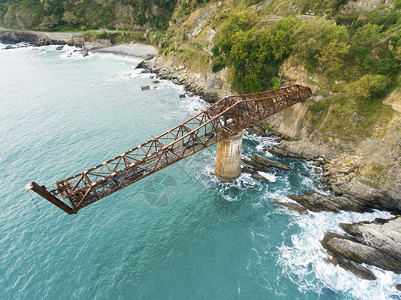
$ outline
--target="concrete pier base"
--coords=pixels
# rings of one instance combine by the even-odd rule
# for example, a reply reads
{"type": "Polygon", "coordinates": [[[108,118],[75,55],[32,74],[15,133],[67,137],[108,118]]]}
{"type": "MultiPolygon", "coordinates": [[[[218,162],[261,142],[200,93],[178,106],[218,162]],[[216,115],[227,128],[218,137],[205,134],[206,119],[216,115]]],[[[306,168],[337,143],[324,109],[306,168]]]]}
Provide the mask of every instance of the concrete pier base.
{"type": "Polygon", "coordinates": [[[215,168],[215,173],[219,180],[224,181],[231,181],[235,179],[240,176],[241,172],[241,164],[242,142],[242,131],[237,134],[222,141],[218,142],[217,147],[216,163],[215,168]]]}

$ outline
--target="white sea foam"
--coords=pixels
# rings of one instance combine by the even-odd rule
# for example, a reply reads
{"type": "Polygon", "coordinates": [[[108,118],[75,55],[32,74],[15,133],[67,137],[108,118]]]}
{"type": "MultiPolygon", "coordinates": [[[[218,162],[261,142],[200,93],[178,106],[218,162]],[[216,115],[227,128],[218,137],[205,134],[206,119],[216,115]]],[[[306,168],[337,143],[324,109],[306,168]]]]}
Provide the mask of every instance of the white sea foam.
{"type": "Polygon", "coordinates": [[[64,59],[73,60],[82,60],[86,58],[82,55],[82,54],[79,48],[70,46],[65,46],[61,51],[60,58],[64,59]]]}
{"type": "Polygon", "coordinates": [[[202,111],[206,109],[208,105],[208,103],[197,96],[195,96],[191,97],[183,98],[180,104],[180,109],[187,114],[195,115],[202,111]]]}
{"type": "MultiPolygon", "coordinates": [[[[263,137],[252,134],[245,132],[244,133],[244,137],[249,140],[254,141],[258,143],[256,146],[256,150],[260,152],[264,151],[265,148],[270,148],[279,143],[279,142],[276,138],[268,137],[263,137]]],[[[265,156],[269,157],[273,157],[273,155],[271,153],[267,152],[265,152],[265,156]]]]}
{"type": "Polygon", "coordinates": [[[89,51],[88,54],[89,54],[88,57],[96,57],[107,58],[116,60],[121,61],[127,61],[135,63],[138,63],[142,61],[143,59],[133,56],[119,54],[117,53],[107,53],[93,52],[89,51]]]}
{"type": "Polygon", "coordinates": [[[387,212],[377,211],[373,213],[363,213],[343,212],[336,214],[328,212],[310,213],[308,215],[294,216],[293,222],[288,225],[288,230],[282,234],[286,234],[294,227],[300,227],[301,233],[291,235],[291,242],[286,244],[284,241],[280,249],[280,255],[278,259],[278,264],[282,266],[283,272],[295,284],[297,284],[302,292],[313,291],[319,294],[327,287],[337,292],[344,292],[353,298],[362,299],[387,299],[394,295],[401,296],[401,292],[396,292],[394,285],[401,280],[401,276],[390,272],[386,272],[370,266],[366,266],[379,278],[375,281],[370,281],[364,280],[356,276],[352,273],[329,263],[324,260],[327,256],[325,251],[320,242],[328,231],[343,233],[338,223],[349,223],[363,221],[370,221],[377,217],[384,218],[388,218],[392,216],[387,212]]]}
{"type": "Polygon", "coordinates": [[[259,174],[264,177],[268,179],[270,183],[271,182],[276,182],[276,176],[273,174],[260,171],[258,171],[259,174]]]}
{"type": "Polygon", "coordinates": [[[10,51],[25,51],[29,50],[29,51],[33,49],[38,49],[38,47],[35,47],[27,43],[19,43],[17,44],[0,44],[0,48],[1,50],[10,51]],[[5,48],[9,46],[13,48],[7,49],[5,48]]]}

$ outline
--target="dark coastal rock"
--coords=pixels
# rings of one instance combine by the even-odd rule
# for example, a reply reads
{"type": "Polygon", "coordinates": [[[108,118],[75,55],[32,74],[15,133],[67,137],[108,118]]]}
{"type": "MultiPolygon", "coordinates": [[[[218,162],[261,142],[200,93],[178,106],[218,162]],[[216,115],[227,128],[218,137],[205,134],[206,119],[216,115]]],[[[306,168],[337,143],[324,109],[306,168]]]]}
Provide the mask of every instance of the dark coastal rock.
{"type": "Polygon", "coordinates": [[[146,85],[147,86],[141,86],[141,90],[143,91],[150,90],[150,86],[146,85]]]}
{"type": "Polygon", "coordinates": [[[362,222],[351,224],[341,224],[342,228],[352,236],[344,236],[336,233],[328,232],[321,242],[323,246],[333,258],[329,261],[337,263],[342,267],[351,271],[357,275],[367,279],[375,279],[374,275],[369,273],[360,264],[364,263],[378,267],[382,269],[392,271],[401,275],[401,217],[397,217],[389,220],[377,219],[372,222],[362,222]]]}
{"type": "Polygon", "coordinates": [[[397,290],[401,291],[401,284],[396,284],[395,287],[397,290]]]}
{"type": "MultiPolygon", "coordinates": [[[[242,169],[243,172],[249,173],[253,174],[259,171],[266,172],[268,171],[270,167],[273,167],[281,169],[288,171],[292,171],[291,167],[284,165],[266,158],[258,154],[254,154],[249,161],[249,159],[242,159],[242,161],[245,165],[242,169]]],[[[254,175],[254,176],[259,177],[258,175],[254,175]]]]}
{"type": "Polygon", "coordinates": [[[243,167],[242,165],[241,172],[243,173],[247,173],[251,174],[255,172],[255,170],[249,165],[245,163],[245,160],[242,161],[246,164],[243,167]]]}
{"type": "Polygon", "coordinates": [[[321,158],[323,161],[327,161],[331,159],[338,154],[332,149],[330,149],[321,145],[316,145],[311,143],[307,141],[285,140],[268,151],[274,154],[283,157],[303,159],[309,160],[309,161],[321,158]]]}
{"type": "Polygon", "coordinates": [[[63,50],[64,46],[65,45],[60,45],[62,46],[59,46],[55,49],[58,51],[63,50]]]}
{"type": "Polygon", "coordinates": [[[268,179],[257,172],[253,172],[251,176],[253,179],[259,180],[263,180],[269,182],[269,180],[268,179]]]}
{"type": "Polygon", "coordinates": [[[195,79],[190,77],[185,71],[184,73],[182,68],[175,69],[172,67],[167,65],[161,64],[157,60],[145,59],[137,65],[136,69],[143,69],[145,74],[149,72],[157,74],[160,79],[164,79],[169,80],[176,84],[183,85],[185,89],[186,93],[193,95],[197,95],[207,102],[213,103],[220,99],[218,95],[214,89],[206,84],[205,86],[199,84],[195,79]]]}
{"type": "Polygon", "coordinates": [[[254,134],[260,136],[265,136],[265,130],[260,126],[255,126],[257,125],[253,126],[252,126],[246,129],[249,133],[254,134]]]}
{"type": "Polygon", "coordinates": [[[219,98],[218,96],[215,92],[204,90],[202,92],[198,93],[197,94],[201,96],[203,100],[204,100],[209,103],[213,103],[220,99],[219,98]]]}
{"type": "Polygon", "coordinates": [[[350,195],[333,197],[328,196],[317,193],[306,193],[299,196],[289,195],[288,197],[295,201],[307,209],[315,212],[326,211],[336,212],[337,213],[341,210],[359,212],[372,212],[372,206],[361,199],[350,195]]]}
{"type": "Polygon", "coordinates": [[[83,57],[84,57],[88,56],[88,49],[84,47],[83,47],[81,51],[83,57]]]}
{"type": "Polygon", "coordinates": [[[288,171],[292,171],[292,168],[288,166],[269,159],[260,155],[256,153],[252,155],[251,160],[251,165],[256,166],[261,166],[265,168],[268,167],[272,167],[282,169],[288,171]]]}
{"type": "Polygon", "coordinates": [[[183,99],[181,98],[186,98],[186,95],[185,94],[181,94],[180,93],[179,98],[183,99]]]}
{"type": "Polygon", "coordinates": [[[302,206],[295,203],[286,202],[282,202],[277,200],[275,200],[271,202],[285,207],[286,207],[291,210],[298,212],[300,214],[308,214],[308,210],[306,209],[302,206]]]}
{"type": "MultiPolygon", "coordinates": [[[[371,186],[367,185],[363,183],[358,180],[353,180],[348,182],[343,185],[343,190],[347,191],[350,194],[354,195],[359,198],[364,198],[372,207],[383,210],[387,210],[399,214],[401,213],[401,193],[397,192],[398,188],[394,186],[392,190],[387,190],[380,188],[375,188],[371,186]]],[[[393,184],[396,185],[396,177],[393,184]]]]}
{"type": "Polygon", "coordinates": [[[11,44],[15,44],[23,42],[31,43],[32,44],[36,44],[40,39],[40,35],[36,33],[14,30],[0,30],[0,40],[4,43],[11,44]]]}
{"type": "Polygon", "coordinates": [[[339,257],[334,257],[326,259],[326,261],[335,265],[338,265],[345,269],[350,271],[359,277],[369,280],[376,280],[377,278],[372,271],[371,271],[359,264],[351,260],[341,257],[337,256],[339,257]]]}

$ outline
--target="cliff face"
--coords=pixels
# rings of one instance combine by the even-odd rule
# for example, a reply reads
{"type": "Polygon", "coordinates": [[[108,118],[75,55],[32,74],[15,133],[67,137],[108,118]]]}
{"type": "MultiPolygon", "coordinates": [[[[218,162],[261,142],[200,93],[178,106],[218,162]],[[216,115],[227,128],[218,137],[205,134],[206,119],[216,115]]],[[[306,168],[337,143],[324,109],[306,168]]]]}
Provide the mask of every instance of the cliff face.
{"type": "MultiPolygon", "coordinates": [[[[264,124],[276,131],[287,136],[298,139],[298,142],[283,142],[288,145],[287,149],[302,157],[302,153],[316,153],[305,158],[321,155],[327,158],[325,168],[325,180],[339,195],[353,193],[363,198],[373,193],[387,197],[388,201],[401,199],[401,137],[400,88],[397,79],[392,92],[386,97],[369,102],[356,100],[350,82],[357,75],[353,70],[354,66],[344,66],[344,73],[351,73],[348,80],[305,69],[300,62],[291,56],[282,63],[278,73],[282,85],[299,84],[311,87],[314,95],[309,102],[296,105],[268,119],[264,124]],[[351,160],[355,162],[352,168],[348,167],[351,160]]],[[[237,5],[232,1],[221,1],[211,3],[185,16],[180,15],[176,12],[173,17],[176,21],[170,24],[169,31],[172,37],[162,45],[161,54],[157,59],[161,65],[169,65],[170,73],[179,72],[179,65],[184,71],[184,77],[178,80],[184,82],[194,82],[201,94],[212,95],[208,100],[216,99],[235,92],[229,84],[232,80],[230,68],[224,67],[219,72],[211,72],[214,61],[211,55],[213,47],[218,43],[224,22],[237,5]]],[[[360,13],[358,20],[371,17],[371,12],[391,18],[389,13],[394,6],[392,1],[363,0],[355,2],[351,1],[338,9],[342,16],[352,9],[352,14],[360,13]]],[[[271,1],[260,1],[256,4],[247,8],[263,17],[258,29],[271,26],[283,17],[279,15],[286,12],[271,1]]],[[[391,29],[389,34],[383,32],[378,42],[383,44],[383,48],[391,49],[391,37],[395,35],[391,29]]],[[[310,13],[297,16],[300,19],[307,20],[319,17],[310,13]]],[[[303,12],[304,8],[297,5],[295,1],[291,11],[303,12]]],[[[372,49],[379,60],[381,50],[372,45],[372,49]]],[[[173,79],[178,75],[168,75],[173,79]]]]}

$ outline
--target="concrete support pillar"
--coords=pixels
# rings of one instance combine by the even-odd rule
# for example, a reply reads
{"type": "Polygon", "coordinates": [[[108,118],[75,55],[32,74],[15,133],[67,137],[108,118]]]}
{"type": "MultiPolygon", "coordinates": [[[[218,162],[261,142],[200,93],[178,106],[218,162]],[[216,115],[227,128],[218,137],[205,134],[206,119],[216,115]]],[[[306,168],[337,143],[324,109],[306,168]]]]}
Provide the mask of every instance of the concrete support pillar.
{"type": "Polygon", "coordinates": [[[216,162],[215,169],[215,173],[218,178],[222,181],[230,181],[235,179],[240,176],[241,172],[241,164],[242,142],[242,131],[237,134],[219,142],[218,141],[217,148],[216,162]]]}

